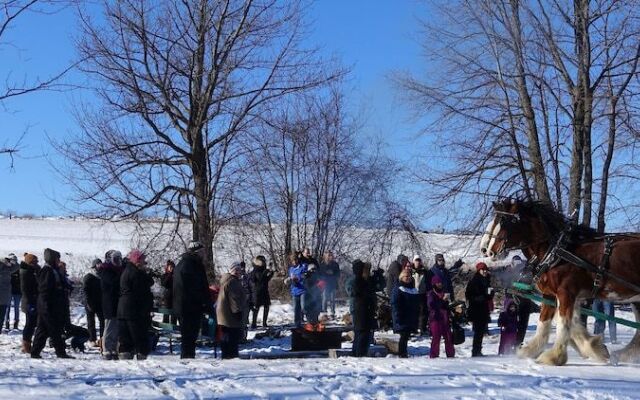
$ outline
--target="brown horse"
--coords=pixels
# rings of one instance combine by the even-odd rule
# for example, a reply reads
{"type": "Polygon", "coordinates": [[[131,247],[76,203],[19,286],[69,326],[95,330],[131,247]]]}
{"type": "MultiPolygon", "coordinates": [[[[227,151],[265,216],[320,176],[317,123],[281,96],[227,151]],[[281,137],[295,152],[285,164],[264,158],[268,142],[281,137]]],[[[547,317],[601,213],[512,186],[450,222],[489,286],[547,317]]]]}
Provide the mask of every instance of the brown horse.
{"type": "MultiPolygon", "coordinates": [[[[486,255],[494,257],[503,256],[511,250],[520,249],[534,267],[534,282],[540,292],[556,298],[557,308],[543,305],[535,337],[521,348],[517,354],[524,357],[537,358],[538,362],[551,365],[564,365],[567,361],[567,347],[570,343],[584,357],[589,357],[605,363],[610,359],[609,352],[602,342],[602,335],[591,336],[579,321],[580,300],[596,298],[617,302],[640,302],[640,269],[637,258],[640,253],[640,234],[621,234],[605,235],[588,228],[573,225],[550,205],[533,201],[507,200],[494,204],[496,215],[487,228],[481,244],[486,255]],[[550,350],[544,351],[549,338],[552,317],[557,313],[557,328],[555,344],[550,350]],[[567,261],[570,255],[575,255],[580,259],[567,261]]],[[[631,343],[617,355],[617,360],[628,361],[640,354],[640,336],[637,332],[631,343]]]]}

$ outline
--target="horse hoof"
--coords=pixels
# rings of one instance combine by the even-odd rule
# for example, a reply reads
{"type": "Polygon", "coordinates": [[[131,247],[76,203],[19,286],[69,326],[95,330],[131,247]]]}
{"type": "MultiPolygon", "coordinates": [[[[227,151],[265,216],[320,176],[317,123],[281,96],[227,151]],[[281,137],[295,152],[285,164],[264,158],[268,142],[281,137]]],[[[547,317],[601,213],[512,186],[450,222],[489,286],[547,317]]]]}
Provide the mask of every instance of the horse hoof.
{"type": "Polygon", "coordinates": [[[541,354],[536,360],[537,363],[553,366],[561,366],[566,364],[568,359],[566,352],[561,352],[555,351],[552,349],[541,354]]]}
{"type": "Polygon", "coordinates": [[[516,352],[518,357],[521,358],[525,358],[534,359],[539,356],[541,352],[537,351],[535,351],[529,347],[525,346],[521,346],[516,352]]]}

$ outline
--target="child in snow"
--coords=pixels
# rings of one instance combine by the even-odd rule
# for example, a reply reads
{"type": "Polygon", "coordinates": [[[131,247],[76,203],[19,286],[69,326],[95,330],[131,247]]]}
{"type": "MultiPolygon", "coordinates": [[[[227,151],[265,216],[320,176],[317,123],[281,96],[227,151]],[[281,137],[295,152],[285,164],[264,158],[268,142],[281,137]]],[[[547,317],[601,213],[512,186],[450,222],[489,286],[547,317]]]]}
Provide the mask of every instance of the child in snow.
{"type": "Polygon", "coordinates": [[[430,350],[430,358],[439,358],[440,341],[444,337],[446,357],[454,357],[455,353],[449,315],[448,307],[450,299],[450,293],[445,293],[442,280],[439,275],[434,275],[431,280],[432,289],[428,292],[427,299],[427,304],[429,312],[429,325],[432,338],[430,350]]]}
{"type": "Polygon", "coordinates": [[[518,316],[516,303],[511,299],[507,298],[505,301],[507,302],[505,311],[501,312],[498,321],[501,332],[499,348],[498,355],[511,354],[515,352],[517,340],[517,336],[518,316]]]}

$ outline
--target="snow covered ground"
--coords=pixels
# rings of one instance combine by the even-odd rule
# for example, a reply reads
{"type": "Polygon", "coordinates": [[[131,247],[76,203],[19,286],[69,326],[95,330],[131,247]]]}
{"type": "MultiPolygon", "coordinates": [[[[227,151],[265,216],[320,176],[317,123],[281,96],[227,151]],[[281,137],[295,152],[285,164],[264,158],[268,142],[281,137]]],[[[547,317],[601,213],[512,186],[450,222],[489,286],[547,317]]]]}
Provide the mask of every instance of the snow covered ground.
{"type": "MultiPolygon", "coordinates": [[[[541,366],[529,360],[497,356],[498,337],[493,315],[492,336],[485,338],[484,358],[471,358],[471,338],[456,348],[456,359],[428,359],[429,343],[428,339],[415,339],[410,342],[410,359],[399,359],[394,357],[358,359],[347,357],[337,359],[215,360],[212,349],[199,349],[197,360],[181,361],[176,354],[169,354],[167,341],[161,340],[157,352],[144,361],[102,361],[96,349],[91,349],[74,360],[57,360],[50,349],[46,349],[41,360],[32,360],[19,352],[21,332],[16,330],[0,335],[0,399],[156,399],[243,398],[304,399],[519,399],[640,399],[640,366],[626,365],[613,366],[596,364],[582,359],[570,349],[569,365],[561,367],[541,366]]],[[[83,276],[92,258],[111,248],[123,250],[136,246],[135,227],[131,224],[116,224],[82,220],[77,221],[54,219],[28,220],[0,218],[0,257],[12,251],[20,256],[27,250],[40,256],[45,246],[60,250],[74,277],[83,276]]],[[[444,252],[449,261],[466,255],[473,246],[472,240],[448,235],[423,235],[421,239],[429,257],[436,252],[444,252]]],[[[264,353],[285,353],[290,347],[290,337],[250,340],[240,351],[245,355],[264,353]]],[[[223,242],[216,244],[216,253],[221,265],[238,257],[231,236],[223,236],[223,242]]],[[[291,305],[279,304],[272,307],[269,323],[275,325],[291,323],[291,305]]],[[[634,331],[618,325],[619,347],[629,341],[634,331]]],[[[72,313],[75,323],[85,326],[83,308],[76,303],[72,313]]],[[[536,315],[531,318],[530,337],[533,333],[536,315]]],[[[620,317],[632,318],[631,312],[619,312],[620,317]]],[[[392,255],[407,249],[394,246],[392,255]]]]}
{"type": "MultiPolygon", "coordinates": [[[[102,361],[94,348],[83,354],[75,354],[77,360],[57,360],[49,347],[43,353],[44,360],[32,360],[19,352],[20,332],[15,330],[0,336],[0,399],[90,398],[147,399],[202,399],[218,398],[233,399],[256,398],[287,399],[431,399],[637,399],[640,395],[640,367],[630,365],[611,366],[592,363],[571,352],[569,364],[563,367],[547,367],[513,357],[496,357],[498,340],[495,322],[491,326],[492,336],[485,338],[485,358],[470,358],[471,338],[456,348],[456,359],[428,359],[429,339],[415,339],[410,342],[411,359],[401,359],[393,357],[357,359],[349,357],[334,359],[226,360],[215,359],[211,349],[199,348],[196,360],[181,361],[176,354],[169,354],[167,342],[162,339],[157,351],[144,361],[102,361]]],[[[240,349],[242,354],[286,352],[290,346],[290,337],[251,340],[240,349]]],[[[275,304],[270,315],[270,324],[290,322],[291,306],[275,304]]],[[[629,328],[618,326],[620,343],[626,343],[633,333],[629,328]]],[[[73,311],[75,323],[84,324],[81,306],[76,306],[73,311]]],[[[630,317],[630,313],[620,312],[621,317],[630,317]]],[[[533,317],[529,335],[533,333],[533,317]]],[[[346,341],[342,348],[350,347],[346,341]]]]}

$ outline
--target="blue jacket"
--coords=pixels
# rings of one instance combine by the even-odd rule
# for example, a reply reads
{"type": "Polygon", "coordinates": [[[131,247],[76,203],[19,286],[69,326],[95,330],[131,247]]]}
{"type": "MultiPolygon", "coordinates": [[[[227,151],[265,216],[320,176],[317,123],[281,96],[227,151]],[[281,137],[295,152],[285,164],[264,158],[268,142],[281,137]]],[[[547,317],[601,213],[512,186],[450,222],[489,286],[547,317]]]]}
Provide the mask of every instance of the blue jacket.
{"type": "Polygon", "coordinates": [[[413,331],[418,328],[418,310],[421,297],[417,289],[396,285],[393,290],[391,296],[391,306],[393,322],[393,328],[394,332],[400,332],[413,331]]]}
{"type": "Polygon", "coordinates": [[[292,296],[299,296],[303,295],[306,291],[304,284],[304,278],[306,274],[308,266],[306,263],[302,263],[297,265],[289,267],[289,277],[291,280],[291,292],[292,296]]]}

